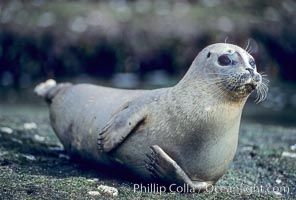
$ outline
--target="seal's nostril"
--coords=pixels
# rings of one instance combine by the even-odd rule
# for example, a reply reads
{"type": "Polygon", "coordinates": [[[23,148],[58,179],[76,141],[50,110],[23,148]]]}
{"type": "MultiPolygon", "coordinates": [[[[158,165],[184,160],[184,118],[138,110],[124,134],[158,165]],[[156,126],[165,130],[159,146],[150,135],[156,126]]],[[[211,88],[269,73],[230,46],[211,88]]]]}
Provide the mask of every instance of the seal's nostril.
{"type": "Polygon", "coordinates": [[[251,68],[246,68],[247,72],[248,70],[249,72],[253,77],[254,75],[254,70],[251,68]]]}
{"type": "Polygon", "coordinates": [[[251,71],[253,71],[251,68],[247,68],[245,69],[251,73],[251,71]]]}
{"type": "Polygon", "coordinates": [[[254,81],[259,82],[260,82],[261,78],[259,74],[256,74],[253,79],[254,81]]]}

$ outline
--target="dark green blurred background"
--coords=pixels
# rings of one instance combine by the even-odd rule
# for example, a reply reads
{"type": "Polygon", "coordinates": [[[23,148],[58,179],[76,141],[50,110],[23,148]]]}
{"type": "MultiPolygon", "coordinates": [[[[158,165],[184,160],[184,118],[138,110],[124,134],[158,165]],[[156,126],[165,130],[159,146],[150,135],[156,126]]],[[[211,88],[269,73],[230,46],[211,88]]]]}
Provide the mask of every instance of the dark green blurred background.
{"type": "Polygon", "coordinates": [[[111,199],[109,196],[90,196],[88,191],[97,191],[97,186],[101,184],[117,187],[119,191],[119,199],[273,199],[284,198],[295,199],[296,189],[295,161],[296,141],[296,0],[198,0],[119,0],[101,1],[79,0],[0,0],[0,199],[111,199]],[[199,51],[210,44],[225,41],[245,48],[249,43],[259,71],[265,73],[270,81],[267,99],[259,104],[254,103],[255,95],[250,97],[243,111],[238,150],[230,169],[218,182],[218,186],[233,188],[244,186],[248,189],[254,186],[288,186],[291,193],[256,193],[252,194],[226,192],[195,194],[175,194],[134,193],[132,183],[113,177],[114,170],[109,174],[99,170],[95,172],[82,164],[68,159],[51,127],[46,103],[33,93],[34,85],[51,77],[59,82],[66,81],[77,83],[85,82],[123,88],[156,88],[174,85],[184,74],[199,51]]]}
{"type": "Polygon", "coordinates": [[[152,88],[173,85],[182,77],[199,51],[209,44],[226,41],[245,48],[249,41],[259,70],[265,72],[271,81],[270,91],[267,100],[254,110],[248,109],[252,116],[268,121],[272,119],[261,116],[259,111],[272,113],[268,116],[277,116],[276,121],[295,123],[296,97],[296,2],[292,0],[251,0],[247,1],[227,0],[202,0],[198,1],[172,0],[153,1],[148,0],[132,1],[119,0],[105,1],[88,1],[84,0],[76,1],[15,0],[5,1],[1,0],[0,8],[0,102],[10,104],[35,101],[32,89],[36,83],[51,78],[61,81],[82,82],[88,82],[124,88],[152,88]]]}

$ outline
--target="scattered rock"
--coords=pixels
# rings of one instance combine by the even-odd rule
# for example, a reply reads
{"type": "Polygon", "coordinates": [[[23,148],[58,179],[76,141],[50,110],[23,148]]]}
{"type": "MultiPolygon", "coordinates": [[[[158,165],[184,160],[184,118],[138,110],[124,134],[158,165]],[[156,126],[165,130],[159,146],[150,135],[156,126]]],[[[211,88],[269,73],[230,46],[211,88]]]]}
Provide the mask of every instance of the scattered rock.
{"type": "Polygon", "coordinates": [[[243,146],[242,149],[242,151],[252,151],[253,149],[253,147],[251,146],[243,146]]]}
{"type": "Polygon", "coordinates": [[[4,152],[0,152],[0,157],[8,154],[8,152],[6,151],[2,151],[4,152]]]}
{"type": "Polygon", "coordinates": [[[35,134],[34,136],[34,140],[38,142],[44,142],[45,141],[45,137],[43,136],[42,136],[35,134]]]}
{"type": "Polygon", "coordinates": [[[276,183],[279,184],[282,182],[280,179],[276,179],[276,183]]]}
{"type": "Polygon", "coordinates": [[[23,154],[22,156],[24,157],[28,160],[35,161],[36,159],[37,158],[33,155],[29,155],[23,154]]]}
{"type": "Polygon", "coordinates": [[[281,193],[277,191],[273,191],[273,194],[276,196],[282,196],[282,193],[281,193]]]}
{"type": "Polygon", "coordinates": [[[296,158],[296,153],[288,152],[282,152],[282,157],[285,157],[296,158]]]}
{"type": "Polygon", "coordinates": [[[24,125],[24,129],[30,130],[33,129],[37,129],[37,127],[36,123],[32,122],[27,122],[29,123],[24,123],[23,127],[24,125]]]}
{"type": "Polygon", "coordinates": [[[96,191],[88,191],[88,194],[92,196],[100,196],[102,194],[100,192],[96,191]]]}
{"type": "Polygon", "coordinates": [[[295,144],[291,146],[290,147],[290,148],[292,151],[296,150],[296,144],[295,144]]]}
{"type": "Polygon", "coordinates": [[[64,151],[64,147],[62,146],[56,146],[54,147],[49,147],[48,149],[52,151],[64,151]]]}
{"type": "Polygon", "coordinates": [[[104,185],[99,185],[97,189],[101,192],[105,194],[109,195],[113,197],[118,196],[118,190],[116,188],[104,185]]]}
{"type": "Polygon", "coordinates": [[[22,144],[24,143],[20,140],[15,138],[11,138],[12,141],[20,144],[22,144]]]}
{"type": "Polygon", "coordinates": [[[87,181],[92,183],[96,183],[100,180],[97,178],[92,178],[94,179],[88,179],[87,181]]]}
{"type": "Polygon", "coordinates": [[[70,160],[70,157],[67,155],[63,154],[59,154],[59,158],[64,158],[62,159],[70,160]]]}
{"type": "Polygon", "coordinates": [[[12,129],[8,127],[1,127],[0,130],[0,132],[4,133],[11,134],[13,133],[13,129],[12,129]]]}

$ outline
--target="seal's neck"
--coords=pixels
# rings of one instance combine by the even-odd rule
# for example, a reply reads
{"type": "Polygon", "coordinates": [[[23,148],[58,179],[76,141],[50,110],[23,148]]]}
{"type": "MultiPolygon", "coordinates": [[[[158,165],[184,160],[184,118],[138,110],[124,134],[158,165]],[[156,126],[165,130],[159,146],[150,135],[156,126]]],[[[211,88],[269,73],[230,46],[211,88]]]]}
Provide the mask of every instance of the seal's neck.
{"type": "Polygon", "coordinates": [[[179,112],[183,113],[192,119],[194,119],[198,116],[207,118],[210,116],[214,121],[218,121],[222,123],[226,115],[228,120],[231,119],[240,119],[243,107],[246,101],[246,98],[238,101],[233,101],[226,97],[220,89],[215,86],[208,84],[203,81],[197,79],[193,81],[181,81],[175,86],[171,88],[169,93],[170,99],[172,99],[179,108],[179,112]]]}
{"type": "Polygon", "coordinates": [[[241,96],[236,94],[235,91],[226,90],[221,88],[222,84],[221,85],[221,80],[216,80],[212,78],[206,76],[206,72],[202,72],[194,74],[190,72],[191,67],[182,79],[176,84],[174,88],[177,92],[182,91],[185,93],[185,97],[190,96],[192,101],[196,101],[200,105],[204,105],[213,104],[215,105],[220,104],[224,104],[228,106],[234,105],[237,107],[243,107],[248,97],[249,96],[241,96]]]}

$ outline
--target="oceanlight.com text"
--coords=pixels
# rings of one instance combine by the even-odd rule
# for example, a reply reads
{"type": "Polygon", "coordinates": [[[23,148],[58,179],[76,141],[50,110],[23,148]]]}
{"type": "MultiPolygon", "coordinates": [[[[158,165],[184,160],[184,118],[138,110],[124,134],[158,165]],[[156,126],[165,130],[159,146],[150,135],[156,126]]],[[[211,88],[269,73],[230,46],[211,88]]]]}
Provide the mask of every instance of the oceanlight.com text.
{"type": "MultiPolygon", "coordinates": [[[[239,195],[240,194],[248,195],[255,194],[267,194],[271,193],[280,194],[289,194],[290,189],[286,186],[275,186],[253,185],[249,185],[241,184],[237,186],[208,186],[204,191],[204,192],[213,193],[218,193],[235,194],[239,195]]],[[[140,192],[157,193],[159,194],[168,192],[181,193],[187,193],[200,192],[202,191],[192,189],[189,185],[186,184],[182,185],[172,184],[166,187],[162,185],[161,185],[153,183],[149,184],[134,184],[134,192],[140,192]]]]}

